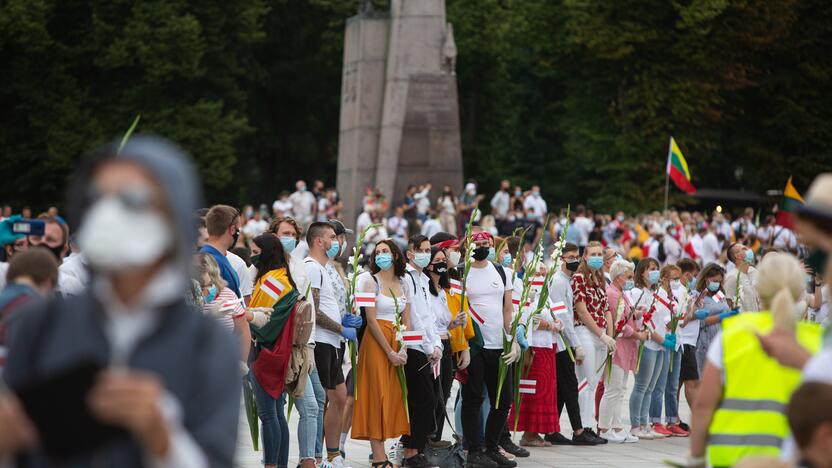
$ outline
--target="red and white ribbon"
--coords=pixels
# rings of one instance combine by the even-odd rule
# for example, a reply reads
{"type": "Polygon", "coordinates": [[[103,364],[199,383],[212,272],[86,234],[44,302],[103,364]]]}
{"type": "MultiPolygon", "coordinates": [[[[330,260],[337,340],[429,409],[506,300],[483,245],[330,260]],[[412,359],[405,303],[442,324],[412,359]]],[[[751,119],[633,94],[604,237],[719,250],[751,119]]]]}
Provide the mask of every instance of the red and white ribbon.
{"type": "Polygon", "coordinates": [[[521,379],[519,382],[518,389],[519,393],[528,394],[536,394],[536,380],[529,380],[521,379]]]}
{"type": "Polygon", "coordinates": [[[354,302],[357,307],[375,307],[376,293],[356,292],[354,296],[354,302]]]}
{"type": "Polygon", "coordinates": [[[404,344],[410,346],[415,346],[423,344],[423,332],[419,331],[405,331],[401,333],[404,344]]]}

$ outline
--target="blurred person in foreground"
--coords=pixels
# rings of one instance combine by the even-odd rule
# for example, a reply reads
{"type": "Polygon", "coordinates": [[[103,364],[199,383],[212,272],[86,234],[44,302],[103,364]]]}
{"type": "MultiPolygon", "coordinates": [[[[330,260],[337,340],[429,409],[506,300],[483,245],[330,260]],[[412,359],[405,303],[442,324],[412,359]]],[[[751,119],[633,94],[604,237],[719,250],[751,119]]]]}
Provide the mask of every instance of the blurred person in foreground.
{"type": "Polygon", "coordinates": [[[201,199],[195,170],[180,149],[157,137],[135,136],[117,153],[115,143],[96,151],[79,169],[69,194],[71,219],[82,224],[78,240],[91,265],[91,286],[83,295],[62,300],[55,299],[27,311],[10,331],[9,359],[3,377],[14,393],[31,386],[49,386],[50,379],[85,368],[99,369],[89,382],[75,383],[76,398],[66,401],[63,410],[72,411],[89,426],[100,424],[110,436],[78,432],[75,421],[63,419],[61,412],[41,414],[36,422],[12,393],[4,391],[0,397],[0,465],[14,457],[18,466],[219,467],[232,465],[239,414],[240,393],[238,355],[232,338],[213,320],[187,304],[184,298],[195,235],[190,215],[201,199]],[[63,455],[54,456],[58,447],[63,455]]]}
{"type": "Polygon", "coordinates": [[[790,428],[800,452],[800,460],[797,466],[808,468],[832,468],[832,385],[814,382],[809,382],[801,385],[793,395],[786,412],[790,428]]]}
{"type": "Polygon", "coordinates": [[[820,348],[821,330],[817,325],[804,322],[795,324],[793,316],[794,303],[799,299],[805,284],[805,274],[799,261],[789,254],[773,253],[765,256],[758,269],[757,285],[763,312],[747,312],[723,321],[721,332],[715,337],[708,351],[700,388],[692,410],[691,451],[687,466],[705,466],[706,448],[708,464],[714,466],[733,466],[745,457],[758,455],[777,456],[789,430],[785,414],[785,407],[799,383],[800,375],[796,370],[783,366],[766,354],[758,340],[758,335],[766,334],[775,329],[786,331],[795,335],[799,343],[814,353],[820,348]]]}

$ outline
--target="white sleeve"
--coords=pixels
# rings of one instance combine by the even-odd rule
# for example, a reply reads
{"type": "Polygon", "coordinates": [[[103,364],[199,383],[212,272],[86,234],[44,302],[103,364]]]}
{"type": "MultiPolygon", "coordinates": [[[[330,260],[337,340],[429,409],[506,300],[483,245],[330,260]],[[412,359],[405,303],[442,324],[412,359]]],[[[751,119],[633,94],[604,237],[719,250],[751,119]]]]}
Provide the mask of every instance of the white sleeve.
{"type": "Polygon", "coordinates": [[[711,343],[706,356],[706,360],[717,368],[722,371],[724,367],[723,358],[723,337],[722,332],[719,332],[714,338],[711,343]]]}
{"type": "Polygon", "coordinates": [[[150,454],[145,454],[145,459],[152,468],[172,468],[185,467],[200,468],[209,466],[207,457],[201,448],[181,424],[181,407],[171,394],[165,393],[159,402],[163,416],[167,423],[170,431],[168,453],[163,457],[157,457],[150,454]]]}

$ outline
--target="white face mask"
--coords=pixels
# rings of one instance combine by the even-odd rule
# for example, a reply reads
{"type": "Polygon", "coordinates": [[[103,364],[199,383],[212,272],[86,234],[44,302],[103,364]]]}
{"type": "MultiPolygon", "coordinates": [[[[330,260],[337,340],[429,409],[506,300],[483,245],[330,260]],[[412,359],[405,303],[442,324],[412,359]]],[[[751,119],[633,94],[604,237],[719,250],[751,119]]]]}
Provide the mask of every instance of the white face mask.
{"type": "Polygon", "coordinates": [[[159,260],[173,244],[173,236],[169,226],[161,214],[152,209],[132,210],[116,197],[107,197],[96,202],[86,214],[78,239],[79,245],[93,268],[107,272],[128,271],[149,265],[159,260]]]}
{"type": "Polygon", "coordinates": [[[451,251],[448,255],[448,268],[452,268],[459,264],[460,259],[461,257],[461,253],[457,251],[451,251]]]}
{"type": "Polygon", "coordinates": [[[346,241],[342,241],[340,244],[340,250],[338,256],[343,255],[347,248],[347,243],[346,241]]]}

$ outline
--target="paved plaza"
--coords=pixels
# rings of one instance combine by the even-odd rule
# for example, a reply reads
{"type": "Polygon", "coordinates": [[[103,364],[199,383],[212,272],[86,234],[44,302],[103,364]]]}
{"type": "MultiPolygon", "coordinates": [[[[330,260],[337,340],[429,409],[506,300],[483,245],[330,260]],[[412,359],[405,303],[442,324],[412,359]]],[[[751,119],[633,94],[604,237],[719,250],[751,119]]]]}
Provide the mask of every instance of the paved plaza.
{"type": "MultiPolygon", "coordinates": [[[[560,467],[637,467],[642,468],[663,466],[662,461],[668,459],[680,461],[688,451],[688,438],[671,438],[662,440],[641,441],[634,444],[608,444],[594,447],[562,446],[546,448],[530,448],[531,458],[520,459],[519,468],[560,467]]],[[[261,467],[260,453],[253,451],[246,420],[243,413],[240,420],[236,466],[247,468],[261,467]]],[[[346,451],[348,464],[354,468],[369,467],[369,442],[348,439],[346,451]]],[[[289,466],[294,467],[297,463],[297,437],[296,433],[298,413],[294,410],[289,421],[290,439],[289,466]]],[[[686,402],[682,401],[680,405],[680,413],[683,421],[690,422],[690,411],[686,402]]],[[[570,424],[564,410],[561,426],[565,435],[570,436],[570,424]]],[[[458,387],[455,381],[452,396],[449,400],[448,411],[453,411],[452,407],[458,387]]],[[[451,433],[446,424],[445,439],[450,440],[451,433]]],[[[625,416],[629,414],[626,402],[623,409],[625,416]]],[[[634,380],[630,377],[628,397],[634,380]]],[[[519,432],[514,441],[519,440],[519,432]]],[[[387,441],[389,446],[394,441],[387,441]]]]}

